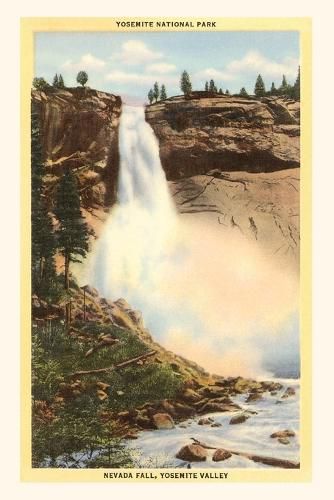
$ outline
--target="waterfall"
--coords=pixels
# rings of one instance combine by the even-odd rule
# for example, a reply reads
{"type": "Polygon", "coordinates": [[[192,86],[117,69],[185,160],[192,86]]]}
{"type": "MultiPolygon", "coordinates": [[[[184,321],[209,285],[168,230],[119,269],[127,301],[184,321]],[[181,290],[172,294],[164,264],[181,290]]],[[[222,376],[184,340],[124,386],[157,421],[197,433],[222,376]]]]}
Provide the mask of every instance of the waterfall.
{"type": "Polygon", "coordinates": [[[179,216],[174,207],[160,160],[158,142],[150,125],[146,122],[143,108],[123,106],[119,133],[120,167],[118,190],[118,201],[113,207],[85,266],[84,282],[96,287],[102,296],[112,300],[123,297],[130,305],[143,313],[144,322],[154,338],[169,349],[197,362],[209,371],[225,375],[259,376],[273,361],[280,365],[287,359],[286,352],[294,352],[292,364],[298,363],[298,285],[293,277],[281,270],[272,258],[267,259],[257,244],[232,229],[222,233],[219,226],[197,216],[179,216]]]}
{"type": "Polygon", "coordinates": [[[140,293],[151,293],[158,270],[167,258],[166,249],[170,253],[169,242],[175,225],[176,215],[163,169],[160,162],[158,142],[151,127],[145,120],[144,108],[124,106],[121,117],[119,134],[120,166],[118,189],[118,202],[112,210],[101,237],[98,241],[91,260],[87,280],[100,291],[103,296],[115,299],[123,297],[134,306],[141,306],[140,293]]]}

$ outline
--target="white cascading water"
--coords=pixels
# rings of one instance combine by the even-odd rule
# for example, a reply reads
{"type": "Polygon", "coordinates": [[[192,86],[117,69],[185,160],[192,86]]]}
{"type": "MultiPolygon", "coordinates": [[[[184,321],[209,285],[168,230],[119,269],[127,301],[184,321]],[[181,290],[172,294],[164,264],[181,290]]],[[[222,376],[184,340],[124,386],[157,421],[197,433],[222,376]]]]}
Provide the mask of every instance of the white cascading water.
{"type": "Polygon", "coordinates": [[[141,310],[146,325],[155,339],[173,351],[197,362],[210,371],[220,374],[254,376],[263,374],[264,357],[277,360],[278,352],[286,360],[286,352],[298,352],[298,322],[295,317],[298,306],[298,287],[293,277],[283,273],[273,261],[266,260],[258,246],[235,231],[221,233],[219,225],[208,223],[200,217],[179,217],[175,210],[163,169],[160,162],[158,142],[150,125],[146,122],[143,108],[123,106],[119,132],[120,166],[118,201],[112,209],[100,237],[97,241],[85,266],[85,274],[81,281],[97,288],[102,296],[112,300],[122,297],[134,308],[141,310]]]}
{"type": "Polygon", "coordinates": [[[152,293],[156,274],[163,262],[168,257],[170,245],[169,240],[176,221],[176,213],[169,192],[164,172],[161,166],[159,154],[159,145],[152,129],[145,120],[144,108],[124,106],[121,117],[119,134],[120,168],[118,191],[118,202],[113,209],[102,234],[97,243],[88,268],[87,281],[97,288],[103,296],[115,299],[123,296],[133,307],[141,305],[140,294],[152,293]]]}

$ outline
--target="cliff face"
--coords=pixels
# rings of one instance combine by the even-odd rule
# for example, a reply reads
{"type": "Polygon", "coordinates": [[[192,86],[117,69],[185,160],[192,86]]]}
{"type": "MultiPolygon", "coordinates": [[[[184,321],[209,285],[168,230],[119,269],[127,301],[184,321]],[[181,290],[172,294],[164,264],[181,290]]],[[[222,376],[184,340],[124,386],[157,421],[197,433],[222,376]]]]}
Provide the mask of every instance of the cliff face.
{"type": "MultiPolygon", "coordinates": [[[[161,160],[177,207],[183,217],[204,217],[218,225],[221,231],[228,229],[239,231],[277,257],[281,256],[296,264],[299,253],[299,103],[277,97],[258,100],[250,98],[217,96],[213,97],[188,99],[176,97],[146,107],[146,117],[159,140],[161,160]]],[[[32,107],[39,112],[46,162],[45,186],[51,203],[60,176],[66,167],[73,168],[78,178],[83,211],[89,225],[98,235],[111,205],[115,202],[119,166],[118,129],[122,103],[120,97],[91,89],[76,88],[63,90],[50,88],[46,92],[32,91],[32,107]]]]}
{"type": "Polygon", "coordinates": [[[197,99],[172,98],[146,107],[146,117],[159,139],[161,160],[178,210],[182,217],[205,219],[208,223],[217,225],[220,231],[236,231],[262,248],[266,254],[271,254],[275,260],[279,259],[283,266],[288,265],[297,270],[299,258],[299,182],[300,148],[299,103],[277,97],[257,99],[235,97],[219,96],[197,99]]]}
{"type": "Polygon", "coordinates": [[[299,167],[299,103],[276,97],[258,99],[222,96],[187,99],[183,97],[175,97],[146,107],[146,117],[159,139],[161,160],[168,179],[173,180],[198,174],[206,174],[215,169],[222,171],[270,172],[283,169],[299,167]]]}
{"type": "Polygon", "coordinates": [[[296,268],[299,258],[300,239],[299,234],[299,168],[284,171],[272,172],[263,174],[240,172],[222,173],[218,176],[206,175],[198,175],[175,181],[171,181],[170,185],[174,200],[182,217],[193,218],[204,218],[208,223],[216,224],[219,231],[227,234],[232,230],[261,247],[265,253],[271,255],[284,266],[289,264],[292,268],[296,268]]]}
{"type": "Polygon", "coordinates": [[[83,207],[89,208],[110,206],[115,198],[115,190],[119,164],[118,143],[118,128],[121,111],[121,97],[87,88],[77,88],[57,89],[51,88],[44,91],[32,91],[32,108],[40,114],[41,132],[46,160],[46,170],[45,183],[51,195],[59,177],[65,168],[70,167],[76,172],[79,183],[83,207]]]}

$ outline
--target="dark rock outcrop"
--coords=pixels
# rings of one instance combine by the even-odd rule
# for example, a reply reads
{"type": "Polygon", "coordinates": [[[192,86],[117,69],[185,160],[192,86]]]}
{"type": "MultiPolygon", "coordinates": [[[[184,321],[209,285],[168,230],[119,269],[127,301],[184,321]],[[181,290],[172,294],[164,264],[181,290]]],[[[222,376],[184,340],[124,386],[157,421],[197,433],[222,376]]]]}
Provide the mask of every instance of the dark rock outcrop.
{"type": "Polygon", "coordinates": [[[212,460],[216,462],[221,461],[223,461],[231,457],[233,455],[228,451],[220,448],[216,450],[213,455],[212,460]]]}
{"type": "Polygon", "coordinates": [[[72,168],[76,173],[79,183],[82,206],[90,208],[97,206],[108,207],[115,201],[115,189],[117,182],[119,160],[118,145],[118,128],[122,102],[120,97],[88,88],[75,88],[57,89],[52,87],[44,91],[32,91],[32,110],[39,114],[43,149],[46,163],[46,171],[45,182],[50,199],[52,200],[52,192],[56,186],[58,178],[65,168],[72,168]]]}
{"type": "Polygon", "coordinates": [[[228,422],[232,425],[243,423],[249,418],[249,415],[248,415],[244,413],[243,414],[237,415],[231,418],[230,422],[228,422]]]}
{"type": "Polygon", "coordinates": [[[292,430],[290,430],[286,429],[288,430],[283,430],[275,432],[269,436],[272,438],[284,438],[293,437],[295,436],[295,432],[292,430]]]}
{"type": "Polygon", "coordinates": [[[195,444],[191,444],[183,447],[182,447],[176,455],[176,458],[182,460],[191,462],[196,461],[196,462],[201,461],[206,461],[207,456],[207,452],[206,449],[199,445],[195,444]]]}
{"type": "Polygon", "coordinates": [[[169,181],[200,174],[206,174],[213,169],[226,171],[270,172],[299,166],[299,103],[278,97],[270,97],[261,99],[219,96],[197,99],[186,99],[182,96],[177,96],[146,107],[146,118],[159,138],[161,160],[169,181]]]}

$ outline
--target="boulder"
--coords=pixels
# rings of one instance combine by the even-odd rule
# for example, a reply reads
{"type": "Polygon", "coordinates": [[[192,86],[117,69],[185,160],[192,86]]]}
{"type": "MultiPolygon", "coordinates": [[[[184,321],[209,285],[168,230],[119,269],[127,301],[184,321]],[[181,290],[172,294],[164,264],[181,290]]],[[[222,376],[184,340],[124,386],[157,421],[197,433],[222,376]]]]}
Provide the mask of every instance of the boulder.
{"type": "Polygon", "coordinates": [[[283,438],[278,438],[278,442],[282,444],[286,445],[290,444],[290,440],[287,438],[285,438],[281,437],[283,438]]]}
{"type": "Polygon", "coordinates": [[[145,429],[150,429],[155,428],[155,427],[150,418],[142,414],[139,414],[134,420],[135,422],[140,428],[145,429]]]}
{"type": "Polygon", "coordinates": [[[110,384],[105,383],[100,381],[99,381],[95,383],[97,384],[96,385],[100,390],[105,391],[110,387],[110,384]]]}
{"type": "Polygon", "coordinates": [[[182,403],[176,402],[174,405],[175,414],[182,417],[187,417],[191,416],[195,414],[195,409],[191,407],[188,405],[182,403]]]}
{"type": "Polygon", "coordinates": [[[214,462],[223,461],[231,457],[232,455],[229,451],[222,449],[216,449],[214,453],[212,459],[214,462]]]}
{"type": "Polygon", "coordinates": [[[156,428],[161,430],[162,429],[171,429],[175,427],[174,422],[172,418],[169,414],[165,413],[157,413],[153,415],[152,419],[156,428]]]}
{"type": "Polygon", "coordinates": [[[211,427],[220,427],[223,425],[221,423],[217,422],[213,422],[211,425],[211,427]]]}
{"type": "Polygon", "coordinates": [[[187,388],[182,394],[181,396],[183,400],[187,401],[185,402],[194,403],[200,401],[202,398],[203,397],[194,390],[190,388],[187,388]]]}
{"type": "Polygon", "coordinates": [[[99,389],[98,391],[97,389],[97,395],[101,402],[102,401],[103,401],[108,398],[108,394],[104,392],[105,391],[99,389]]]}
{"type": "Polygon", "coordinates": [[[282,399],[286,399],[287,398],[295,395],[296,393],[295,389],[292,387],[288,387],[285,391],[281,397],[282,399]]]}
{"type": "Polygon", "coordinates": [[[295,436],[295,432],[292,430],[280,430],[282,431],[277,431],[271,434],[270,437],[273,438],[282,438],[293,437],[295,436]]]}
{"type": "Polygon", "coordinates": [[[209,424],[213,423],[213,419],[204,417],[198,420],[198,425],[211,425],[209,424]]]}
{"type": "Polygon", "coordinates": [[[265,382],[261,382],[262,388],[266,391],[272,392],[276,392],[282,389],[282,387],[283,387],[281,383],[272,381],[263,381],[265,382]]]}
{"type": "Polygon", "coordinates": [[[229,412],[234,411],[238,409],[241,409],[240,406],[234,403],[232,404],[227,404],[217,403],[209,401],[199,410],[200,413],[204,413],[223,412],[229,412]]]}
{"type": "Polygon", "coordinates": [[[246,403],[249,403],[257,401],[263,399],[261,393],[253,392],[249,394],[246,400],[246,403]]]}
{"type": "Polygon", "coordinates": [[[230,422],[229,422],[231,425],[243,423],[249,418],[249,415],[248,415],[244,413],[243,414],[237,415],[231,418],[230,422]]]}
{"type": "Polygon", "coordinates": [[[206,461],[207,455],[207,450],[201,446],[196,444],[191,444],[189,445],[183,446],[178,452],[176,455],[176,458],[186,461],[191,462],[197,462],[206,461]]]}
{"type": "Polygon", "coordinates": [[[224,396],[226,395],[226,391],[225,388],[218,386],[214,385],[216,386],[205,386],[198,390],[199,395],[211,398],[219,397],[224,396]]]}
{"type": "Polygon", "coordinates": [[[164,411],[165,412],[171,415],[171,416],[175,416],[176,414],[175,407],[167,400],[163,400],[160,405],[161,407],[164,411]]]}

